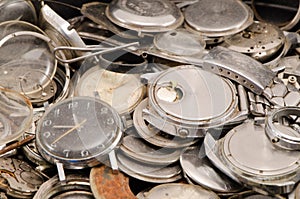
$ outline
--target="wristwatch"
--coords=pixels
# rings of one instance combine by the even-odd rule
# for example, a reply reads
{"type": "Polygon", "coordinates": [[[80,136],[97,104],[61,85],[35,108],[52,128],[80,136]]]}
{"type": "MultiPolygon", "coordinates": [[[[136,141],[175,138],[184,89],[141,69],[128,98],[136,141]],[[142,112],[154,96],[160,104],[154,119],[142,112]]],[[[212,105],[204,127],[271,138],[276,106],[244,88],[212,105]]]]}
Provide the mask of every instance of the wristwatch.
{"type": "Polygon", "coordinates": [[[118,144],[121,138],[124,127],[120,117],[116,111],[116,110],[106,103],[94,97],[72,97],[64,100],[49,107],[37,125],[36,140],[37,149],[43,158],[51,163],[59,163],[63,164],[64,168],[79,169],[87,167],[91,167],[104,162],[107,156],[113,155],[114,149],[118,144]]]}
{"type": "Polygon", "coordinates": [[[204,140],[205,148],[205,153],[215,166],[235,180],[243,183],[254,190],[264,194],[271,194],[271,195],[288,193],[292,191],[295,185],[299,180],[299,161],[300,155],[299,151],[290,151],[275,147],[268,138],[265,132],[265,128],[264,124],[254,123],[253,119],[233,128],[222,138],[217,141],[209,134],[207,134],[204,140]]]}
{"type": "MultiPolygon", "coordinates": [[[[221,127],[235,119],[241,112],[238,106],[239,101],[236,88],[231,82],[212,73],[204,71],[197,67],[186,65],[168,69],[158,74],[143,75],[142,80],[148,82],[148,106],[143,111],[143,118],[149,123],[155,127],[171,135],[182,137],[203,137],[207,129],[212,128],[221,127]],[[187,81],[186,77],[191,77],[187,81]]],[[[247,110],[243,115],[247,117],[247,110]]]]}

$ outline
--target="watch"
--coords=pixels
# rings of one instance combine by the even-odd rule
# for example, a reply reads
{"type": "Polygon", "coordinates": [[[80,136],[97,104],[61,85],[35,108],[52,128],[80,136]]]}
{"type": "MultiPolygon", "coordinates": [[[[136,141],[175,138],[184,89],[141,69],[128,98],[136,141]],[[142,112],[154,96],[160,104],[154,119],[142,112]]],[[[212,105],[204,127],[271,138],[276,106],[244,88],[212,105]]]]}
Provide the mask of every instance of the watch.
{"type": "Polygon", "coordinates": [[[107,155],[112,152],[119,142],[124,128],[119,115],[111,106],[96,98],[88,97],[73,97],[54,104],[48,108],[43,116],[38,122],[36,136],[36,143],[38,151],[45,159],[51,163],[62,163],[64,168],[77,169],[94,166],[103,162],[107,155]]]}
{"type": "Polygon", "coordinates": [[[283,194],[291,192],[296,184],[299,180],[299,161],[300,155],[299,151],[294,151],[284,150],[273,145],[270,141],[265,133],[265,125],[249,120],[240,125],[233,128],[222,138],[217,141],[209,134],[207,134],[204,140],[205,146],[205,153],[215,166],[224,172],[235,180],[239,181],[250,187],[254,190],[267,195],[283,194]]]}
{"type": "Polygon", "coordinates": [[[158,74],[141,76],[148,81],[148,107],[143,110],[143,118],[152,125],[161,130],[172,135],[182,137],[203,137],[205,134],[207,129],[223,126],[238,114],[238,98],[236,89],[231,82],[212,73],[204,71],[199,68],[194,66],[185,65],[166,70],[158,74]],[[191,77],[187,80],[185,77],[191,77]]]}
{"type": "Polygon", "coordinates": [[[143,98],[145,93],[146,88],[139,80],[139,74],[129,74],[119,73],[111,71],[106,70],[97,66],[94,66],[85,72],[79,79],[75,86],[74,96],[88,96],[93,97],[95,96],[94,92],[97,91],[99,94],[100,99],[104,101],[109,104],[117,110],[119,114],[127,114],[131,113],[143,98]]]}
{"type": "Polygon", "coordinates": [[[134,30],[140,33],[145,32],[163,32],[175,29],[183,23],[184,19],[183,15],[178,7],[173,3],[169,1],[165,0],[157,0],[153,1],[149,0],[114,0],[107,6],[106,13],[107,18],[112,22],[119,26],[127,29],[134,30]]]}
{"type": "Polygon", "coordinates": [[[292,106],[285,106],[287,107],[283,107],[276,109],[273,110],[267,115],[266,120],[266,124],[265,131],[268,137],[272,143],[273,144],[279,147],[290,150],[300,150],[299,123],[298,119],[300,112],[300,107],[292,106]]]}

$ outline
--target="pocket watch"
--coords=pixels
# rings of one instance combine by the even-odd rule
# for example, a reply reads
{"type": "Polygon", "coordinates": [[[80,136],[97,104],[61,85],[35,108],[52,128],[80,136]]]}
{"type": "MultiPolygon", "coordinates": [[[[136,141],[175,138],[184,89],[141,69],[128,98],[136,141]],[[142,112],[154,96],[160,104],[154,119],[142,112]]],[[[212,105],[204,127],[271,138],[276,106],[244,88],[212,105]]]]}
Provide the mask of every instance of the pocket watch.
{"type": "Polygon", "coordinates": [[[1,161],[0,167],[1,171],[0,178],[0,189],[5,190],[7,195],[16,198],[31,198],[38,190],[44,181],[43,177],[37,172],[27,163],[23,161],[17,159],[11,158],[0,158],[0,163],[1,161]]]}
{"type": "Polygon", "coordinates": [[[224,165],[230,177],[232,176],[236,178],[240,181],[254,190],[264,194],[283,194],[291,192],[296,184],[299,180],[299,163],[300,155],[299,151],[291,151],[282,149],[277,147],[272,144],[265,133],[265,126],[262,124],[255,124],[253,120],[250,120],[240,125],[235,127],[228,132],[225,137],[217,141],[209,134],[207,134],[204,141],[206,153],[214,165],[223,171],[224,165]]]}
{"type": "Polygon", "coordinates": [[[88,96],[93,97],[96,90],[99,94],[100,99],[104,101],[109,104],[117,110],[119,114],[127,114],[131,113],[143,98],[146,90],[145,86],[140,82],[138,74],[131,74],[119,73],[111,71],[106,70],[97,66],[91,68],[82,75],[79,79],[75,86],[74,96],[88,96]]]}
{"type": "Polygon", "coordinates": [[[51,178],[42,184],[39,189],[34,196],[33,199],[59,198],[77,198],[94,199],[93,193],[92,193],[90,185],[89,178],[87,175],[79,174],[68,174],[65,181],[60,181],[57,175],[51,178]]]}
{"type": "Polygon", "coordinates": [[[112,172],[111,168],[105,166],[102,166],[98,167],[94,167],[91,169],[90,176],[90,183],[91,189],[95,198],[96,199],[103,199],[118,198],[134,199],[136,198],[132,192],[129,186],[129,177],[125,175],[121,172],[117,172],[117,173],[112,172]]]}
{"type": "Polygon", "coordinates": [[[51,163],[62,163],[64,168],[77,169],[94,166],[101,163],[114,149],[117,145],[122,137],[123,125],[119,115],[111,106],[96,98],[88,97],[73,97],[54,104],[48,108],[43,116],[37,125],[36,140],[37,149],[44,158],[51,163]]]}
{"type": "Polygon", "coordinates": [[[192,185],[180,183],[166,183],[168,184],[164,184],[158,185],[147,191],[140,194],[139,195],[138,199],[172,199],[170,198],[183,199],[187,198],[192,199],[199,199],[197,198],[206,199],[219,199],[219,196],[215,193],[202,188],[201,186],[196,185],[192,185]]]}
{"type": "Polygon", "coordinates": [[[169,69],[158,74],[148,77],[146,75],[141,78],[147,78],[148,84],[148,102],[149,106],[143,110],[143,118],[148,122],[157,128],[165,132],[175,136],[186,137],[203,137],[205,134],[207,129],[222,126],[237,114],[238,99],[236,89],[231,82],[216,75],[193,66],[189,66],[185,65],[169,69]],[[191,77],[188,79],[185,77],[191,77]]]}
{"type": "Polygon", "coordinates": [[[252,24],[253,20],[253,13],[251,9],[244,3],[242,1],[234,0],[227,1],[217,0],[212,1],[208,0],[201,0],[187,7],[184,12],[185,20],[187,29],[197,33],[208,37],[212,37],[216,38],[225,36],[233,34],[239,32],[247,27],[252,24]]]}
{"type": "Polygon", "coordinates": [[[183,15],[178,7],[173,3],[169,1],[165,0],[154,0],[156,1],[148,0],[113,0],[107,7],[106,11],[106,15],[108,19],[119,26],[130,30],[134,30],[138,32],[163,32],[175,29],[183,23],[184,19],[183,15]]]}
{"type": "Polygon", "coordinates": [[[214,167],[210,161],[206,156],[201,150],[203,150],[204,145],[198,147],[189,147],[185,149],[182,153],[180,157],[180,163],[182,168],[184,172],[187,176],[189,178],[194,182],[198,184],[203,187],[205,187],[220,194],[230,194],[235,193],[242,190],[243,186],[234,181],[224,174],[220,172],[214,167]]]}
{"type": "Polygon", "coordinates": [[[255,21],[254,23],[245,29],[240,32],[225,38],[223,45],[232,50],[240,52],[248,55],[264,63],[269,61],[281,51],[285,43],[285,36],[282,31],[276,26],[265,22],[255,21]]]}
{"type": "Polygon", "coordinates": [[[0,87],[0,124],[0,145],[2,146],[21,137],[24,132],[30,128],[33,116],[33,110],[31,102],[23,95],[18,92],[11,90],[5,89],[0,87]]]}

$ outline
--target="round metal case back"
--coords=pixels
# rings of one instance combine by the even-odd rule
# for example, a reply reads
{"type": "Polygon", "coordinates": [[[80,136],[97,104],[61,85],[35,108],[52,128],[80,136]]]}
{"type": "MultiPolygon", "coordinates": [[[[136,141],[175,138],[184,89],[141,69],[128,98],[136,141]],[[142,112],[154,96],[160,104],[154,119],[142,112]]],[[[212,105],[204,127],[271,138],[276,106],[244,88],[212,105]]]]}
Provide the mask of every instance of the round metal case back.
{"type": "Polygon", "coordinates": [[[240,176],[247,176],[255,179],[265,181],[263,180],[285,179],[286,177],[296,173],[299,169],[300,152],[284,150],[277,148],[272,144],[264,132],[265,130],[263,125],[254,125],[253,121],[249,121],[233,129],[224,137],[221,152],[225,162],[234,173],[240,176]]]}
{"type": "Polygon", "coordinates": [[[102,158],[110,152],[118,143],[122,135],[122,127],[121,120],[117,112],[109,105],[99,99],[88,97],[73,97],[55,104],[48,109],[40,120],[37,127],[36,138],[37,147],[42,156],[51,163],[59,162],[63,163],[66,168],[77,169],[95,165],[100,163],[103,159],[102,158]]]}
{"type": "Polygon", "coordinates": [[[159,115],[170,119],[177,122],[187,124],[208,126],[221,124],[233,114],[237,104],[236,91],[232,83],[216,75],[193,66],[181,66],[167,70],[159,75],[149,86],[149,104],[159,115]]]}
{"type": "Polygon", "coordinates": [[[197,31],[206,36],[213,37],[219,37],[228,35],[236,33],[242,30],[250,25],[253,21],[253,13],[249,7],[241,1],[235,0],[224,1],[222,0],[201,0],[187,7],[184,13],[186,22],[190,29],[197,31]]]}
{"type": "Polygon", "coordinates": [[[182,14],[180,10],[176,5],[169,1],[165,0],[113,0],[108,6],[106,10],[106,16],[114,23],[121,27],[133,30],[144,32],[162,32],[171,30],[175,29],[181,25],[184,19],[182,14]]]}

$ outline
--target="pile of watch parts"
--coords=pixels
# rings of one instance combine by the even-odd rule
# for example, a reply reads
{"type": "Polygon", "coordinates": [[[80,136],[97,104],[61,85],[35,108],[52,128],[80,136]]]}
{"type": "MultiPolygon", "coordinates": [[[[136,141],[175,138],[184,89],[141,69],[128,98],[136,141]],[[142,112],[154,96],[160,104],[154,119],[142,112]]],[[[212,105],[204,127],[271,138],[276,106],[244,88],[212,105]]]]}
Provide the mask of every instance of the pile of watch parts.
{"type": "Polygon", "coordinates": [[[234,199],[245,198],[278,199],[283,198],[300,199],[300,98],[300,35],[300,0],[285,1],[195,0],[124,0],[100,1],[77,1],[73,3],[61,1],[41,1],[11,0],[0,2],[0,66],[0,199],[21,198],[45,199],[50,198],[143,199],[211,199],[223,198],[234,199]]]}

